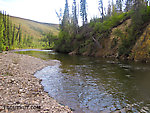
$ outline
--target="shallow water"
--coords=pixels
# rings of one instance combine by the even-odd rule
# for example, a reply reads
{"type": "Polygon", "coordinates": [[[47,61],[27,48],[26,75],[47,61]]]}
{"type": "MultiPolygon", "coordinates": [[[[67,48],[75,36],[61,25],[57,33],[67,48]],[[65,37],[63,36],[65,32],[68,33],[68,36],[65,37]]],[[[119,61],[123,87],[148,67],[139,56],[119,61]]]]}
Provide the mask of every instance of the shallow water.
{"type": "Polygon", "coordinates": [[[146,64],[130,62],[121,62],[117,60],[88,57],[78,56],[71,56],[63,54],[59,54],[52,51],[21,51],[18,53],[26,54],[44,59],[46,60],[51,59],[56,59],[62,62],[60,65],[46,67],[40,71],[39,71],[34,75],[42,80],[42,85],[44,86],[44,90],[48,92],[50,96],[57,100],[60,103],[68,106],[76,111],[73,112],[80,113],[84,112],[87,113],[98,113],[106,110],[110,112],[115,110],[122,109],[127,106],[132,106],[131,113],[134,112],[134,113],[138,112],[142,110],[149,112],[150,106],[150,65],[146,64]]]}

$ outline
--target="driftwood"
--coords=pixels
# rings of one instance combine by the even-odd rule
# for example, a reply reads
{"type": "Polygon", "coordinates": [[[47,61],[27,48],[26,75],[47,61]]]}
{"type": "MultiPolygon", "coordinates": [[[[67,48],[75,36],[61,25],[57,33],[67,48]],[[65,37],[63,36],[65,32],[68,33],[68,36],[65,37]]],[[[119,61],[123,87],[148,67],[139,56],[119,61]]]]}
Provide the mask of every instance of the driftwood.
{"type": "Polygon", "coordinates": [[[92,38],[99,48],[101,48],[101,46],[99,42],[93,37],[92,38]]]}

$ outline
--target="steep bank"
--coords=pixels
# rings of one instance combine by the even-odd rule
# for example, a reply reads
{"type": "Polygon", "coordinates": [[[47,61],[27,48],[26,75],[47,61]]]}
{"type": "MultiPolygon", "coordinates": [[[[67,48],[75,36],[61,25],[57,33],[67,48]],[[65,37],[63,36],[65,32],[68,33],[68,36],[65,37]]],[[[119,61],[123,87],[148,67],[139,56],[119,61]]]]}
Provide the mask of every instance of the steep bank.
{"type": "MultiPolygon", "coordinates": [[[[126,31],[127,27],[129,29],[131,25],[131,19],[129,19],[125,21],[125,22],[118,26],[114,28],[113,28],[110,34],[109,38],[105,38],[101,39],[100,44],[100,48],[97,48],[97,51],[91,54],[87,51],[82,54],[83,55],[90,55],[98,57],[108,57],[119,58],[119,50],[120,46],[122,46],[122,38],[123,37],[119,36],[122,32],[124,35],[128,35],[127,30],[126,31]]],[[[130,60],[146,62],[150,62],[150,24],[147,24],[141,36],[140,34],[140,37],[138,37],[131,49],[131,52],[128,57],[122,56],[120,56],[121,59],[126,59],[130,60]]]]}
{"type": "MultiPolygon", "coordinates": [[[[148,23],[146,24],[144,29],[142,33],[138,38],[137,36],[137,40],[136,40],[134,45],[132,45],[131,52],[128,57],[123,56],[119,56],[119,50],[122,45],[122,41],[124,37],[125,36],[129,35],[127,31],[130,29],[132,22],[132,20],[131,19],[127,19],[122,23],[115,27],[111,29],[111,30],[108,36],[100,38],[95,38],[95,39],[98,43],[98,44],[93,40],[91,36],[84,39],[84,41],[82,39],[75,39],[78,41],[82,41],[84,42],[80,42],[77,44],[84,44],[84,46],[80,45],[81,46],[77,48],[68,54],[73,55],[77,54],[89,56],[104,57],[111,57],[116,58],[127,59],[131,60],[149,62],[150,60],[150,24],[148,23]]],[[[83,38],[84,36],[86,34],[83,34],[83,38]]],[[[76,43],[78,42],[74,42],[76,43]]]]}
{"type": "Polygon", "coordinates": [[[35,77],[34,78],[34,73],[38,70],[39,70],[46,66],[50,65],[54,65],[58,63],[59,62],[53,61],[46,61],[36,58],[30,56],[17,54],[8,52],[4,52],[6,53],[0,53],[0,112],[5,113],[3,112],[23,113],[32,113],[43,112],[66,113],[70,113],[71,111],[67,106],[63,106],[59,104],[53,99],[49,97],[48,93],[44,92],[43,89],[42,85],[40,84],[40,80],[35,77]]]}
{"type": "MultiPolygon", "coordinates": [[[[112,30],[111,34],[109,38],[103,39],[101,43],[103,47],[99,48],[97,52],[93,55],[99,57],[113,57],[118,58],[119,56],[119,47],[120,47],[122,43],[121,40],[123,39],[121,39],[122,37],[117,36],[117,32],[121,32],[125,34],[126,35],[128,35],[127,31],[126,33],[126,28],[129,28],[131,24],[131,19],[126,20],[123,24],[122,24],[112,29],[112,30]]],[[[126,59],[137,61],[148,62],[150,62],[150,24],[147,24],[146,27],[143,32],[141,36],[138,38],[137,39],[131,50],[131,53],[130,54],[126,59]]],[[[123,59],[126,57],[121,57],[121,59],[123,59]]]]}
{"type": "Polygon", "coordinates": [[[133,60],[137,61],[150,62],[150,23],[145,29],[143,33],[137,41],[132,50],[132,52],[129,58],[131,59],[135,59],[133,60]]]}
{"type": "Polygon", "coordinates": [[[150,14],[150,6],[144,5],[146,4],[141,4],[141,6],[134,8],[131,10],[127,12],[115,12],[111,15],[107,15],[102,18],[96,18],[91,20],[90,23],[86,24],[78,28],[78,27],[73,26],[73,24],[63,25],[62,23],[63,28],[61,30],[59,34],[59,38],[56,40],[55,45],[55,50],[59,52],[68,53],[71,55],[76,55],[76,54],[89,56],[104,57],[113,57],[115,58],[131,60],[148,62],[150,58],[149,45],[149,36],[150,14]]]}

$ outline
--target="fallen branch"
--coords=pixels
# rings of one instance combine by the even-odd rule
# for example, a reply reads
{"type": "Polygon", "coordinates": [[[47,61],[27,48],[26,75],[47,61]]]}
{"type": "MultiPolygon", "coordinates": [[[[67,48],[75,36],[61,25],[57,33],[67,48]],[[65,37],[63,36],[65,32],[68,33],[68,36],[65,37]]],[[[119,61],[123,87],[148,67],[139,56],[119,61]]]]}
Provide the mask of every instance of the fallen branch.
{"type": "Polygon", "coordinates": [[[92,38],[99,48],[101,48],[100,44],[93,36],[92,38]]]}

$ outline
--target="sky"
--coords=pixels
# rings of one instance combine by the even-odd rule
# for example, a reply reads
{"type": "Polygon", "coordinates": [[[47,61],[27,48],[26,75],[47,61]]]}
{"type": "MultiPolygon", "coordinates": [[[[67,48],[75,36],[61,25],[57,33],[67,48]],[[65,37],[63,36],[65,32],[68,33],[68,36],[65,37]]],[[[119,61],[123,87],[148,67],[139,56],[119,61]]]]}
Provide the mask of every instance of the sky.
{"type": "MultiPolygon", "coordinates": [[[[41,22],[50,23],[54,23],[58,24],[59,22],[59,20],[56,15],[55,10],[59,12],[60,7],[61,8],[64,9],[65,5],[65,0],[0,0],[0,9],[1,11],[5,10],[9,15],[33,20],[41,22]]],[[[88,20],[89,20],[94,17],[99,17],[98,4],[98,0],[87,0],[87,5],[88,11],[87,9],[88,16],[88,20]]],[[[70,9],[70,14],[71,12],[72,4],[73,0],[68,0],[70,9]]],[[[107,0],[104,0],[104,5],[106,6],[108,2],[107,0]]],[[[79,1],[81,0],[77,0],[77,4],[79,4],[79,1]]],[[[81,20],[80,17],[79,20],[81,20]]]]}

